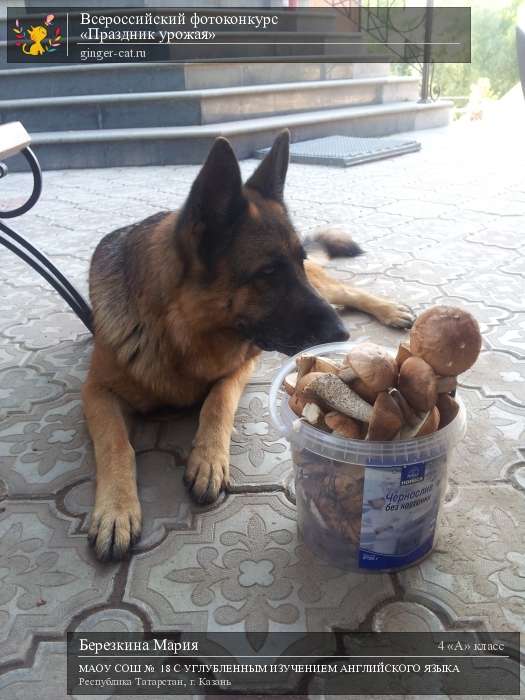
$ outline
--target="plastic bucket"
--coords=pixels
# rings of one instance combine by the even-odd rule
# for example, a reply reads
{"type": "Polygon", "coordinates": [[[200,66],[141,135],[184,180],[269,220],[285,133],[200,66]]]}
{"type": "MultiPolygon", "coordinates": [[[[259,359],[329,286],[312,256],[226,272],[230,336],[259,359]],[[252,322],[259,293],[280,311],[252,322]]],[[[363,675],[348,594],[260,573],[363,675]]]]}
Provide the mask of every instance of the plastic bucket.
{"type": "MultiPolygon", "coordinates": [[[[464,436],[466,428],[466,413],[463,403],[456,397],[460,410],[451,423],[435,433],[419,438],[402,441],[376,442],[348,439],[323,432],[298,419],[288,405],[288,396],[282,388],[284,377],[295,370],[295,358],[291,358],[274,378],[269,395],[271,419],[278,430],[291,444],[295,476],[298,527],[304,541],[317,555],[341,568],[375,571],[395,571],[418,562],[432,550],[439,513],[447,487],[447,460],[451,451],[464,436]]],[[[301,353],[342,360],[356,342],[319,345],[301,353]]]]}

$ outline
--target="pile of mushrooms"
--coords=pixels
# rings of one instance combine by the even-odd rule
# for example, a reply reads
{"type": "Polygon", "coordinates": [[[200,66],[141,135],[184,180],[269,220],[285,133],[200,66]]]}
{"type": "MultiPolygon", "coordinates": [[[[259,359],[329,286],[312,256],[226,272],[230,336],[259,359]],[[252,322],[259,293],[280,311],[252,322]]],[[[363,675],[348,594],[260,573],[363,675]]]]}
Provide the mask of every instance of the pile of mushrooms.
{"type": "Polygon", "coordinates": [[[301,421],[305,421],[319,429],[342,437],[375,441],[404,440],[428,435],[449,424],[457,415],[459,408],[454,398],[458,375],[470,368],[478,357],[481,347],[481,337],[478,324],[471,314],[456,307],[434,306],[420,315],[411,329],[409,343],[401,343],[395,358],[380,346],[370,342],[364,342],[354,347],[340,364],[321,357],[302,355],[296,361],[297,371],[285,377],[284,388],[289,395],[289,406],[301,421]]]}

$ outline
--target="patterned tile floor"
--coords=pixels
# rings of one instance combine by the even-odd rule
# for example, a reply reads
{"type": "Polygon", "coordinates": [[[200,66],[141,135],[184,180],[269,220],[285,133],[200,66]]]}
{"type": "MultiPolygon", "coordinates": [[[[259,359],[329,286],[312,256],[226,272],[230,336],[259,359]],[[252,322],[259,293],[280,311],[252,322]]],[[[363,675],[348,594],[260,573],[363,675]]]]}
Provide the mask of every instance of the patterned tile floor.
{"type": "MultiPolygon", "coordinates": [[[[4,249],[0,250],[0,666],[0,698],[25,699],[36,693],[44,700],[65,698],[64,633],[69,630],[325,630],[335,625],[354,630],[525,630],[525,278],[525,191],[522,148],[484,125],[474,124],[419,134],[424,146],[419,153],[345,170],[292,164],[287,185],[287,201],[298,228],[305,231],[327,223],[344,225],[367,251],[364,257],[329,264],[338,277],[411,304],[417,312],[434,303],[461,305],[475,314],[482,325],[485,346],[477,366],[464,377],[462,393],[469,412],[468,434],[451,461],[449,490],[436,552],[421,564],[395,576],[343,572],[316,559],[297,541],[289,449],[269,423],[267,396],[269,382],[282,358],[267,353],[241,400],[232,445],[232,492],[212,507],[198,508],[189,501],[182,483],[183,466],[195,425],[195,415],[169,415],[136,423],[134,434],[145,526],[143,538],[129,563],[97,564],[86,544],[86,525],[93,498],[93,455],[82,414],[79,391],[90,353],[90,340],[80,323],[38,277],[4,249]]],[[[197,167],[178,166],[45,173],[43,199],[16,226],[55,260],[84,291],[89,257],[98,240],[113,228],[181,204],[197,167]]],[[[356,312],[344,314],[353,337],[395,344],[405,336],[356,312]]],[[[3,205],[15,204],[30,185],[27,175],[11,175],[1,183],[3,205]]],[[[256,162],[245,161],[241,168],[249,174],[256,162]]]]}

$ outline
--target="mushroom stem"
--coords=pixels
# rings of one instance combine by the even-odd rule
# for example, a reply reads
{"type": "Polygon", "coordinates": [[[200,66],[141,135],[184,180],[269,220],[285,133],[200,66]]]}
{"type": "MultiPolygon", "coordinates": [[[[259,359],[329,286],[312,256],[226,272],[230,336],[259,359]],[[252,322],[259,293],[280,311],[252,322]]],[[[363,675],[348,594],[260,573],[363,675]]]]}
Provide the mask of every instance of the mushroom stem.
{"type": "Polygon", "coordinates": [[[419,420],[418,414],[412,409],[410,405],[405,398],[397,388],[392,388],[389,393],[392,396],[399,406],[403,415],[404,422],[410,426],[414,426],[419,420]]]}
{"type": "Polygon", "coordinates": [[[407,425],[401,429],[399,435],[399,439],[404,440],[410,439],[417,436],[420,431],[428,419],[432,412],[432,409],[428,411],[418,415],[418,420],[416,424],[412,426],[407,425]]]}
{"type": "Polygon", "coordinates": [[[287,375],[284,380],[283,385],[285,390],[290,396],[294,394],[296,386],[297,380],[297,372],[294,372],[287,375]]]}
{"type": "Polygon", "coordinates": [[[310,424],[315,426],[319,426],[322,422],[323,414],[321,410],[317,404],[313,403],[306,403],[302,410],[301,416],[310,424]]]}
{"type": "Polygon", "coordinates": [[[309,373],[312,369],[314,365],[315,361],[315,357],[311,356],[303,355],[298,357],[296,361],[297,373],[296,385],[305,374],[309,373]]]}
{"type": "Polygon", "coordinates": [[[338,375],[341,380],[347,384],[352,382],[358,376],[356,372],[350,367],[346,367],[339,371],[338,375]]]}
{"type": "Polygon", "coordinates": [[[449,393],[455,390],[457,386],[457,381],[456,377],[450,376],[444,377],[437,377],[437,390],[438,394],[449,393]]]}
{"type": "Polygon", "coordinates": [[[331,407],[339,412],[367,423],[369,422],[373,410],[371,406],[354,392],[340,379],[334,375],[330,374],[323,374],[309,384],[309,390],[331,407]]]}
{"type": "Polygon", "coordinates": [[[365,439],[373,441],[388,441],[393,439],[398,433],[402,427],[403,423],[403,415],[400,407],[390,393],[385,391],[380,393],[374,405],[372,414],[365,439]]]}
{"type": "Polygon", "coordinates": [[[312,371],[321,372],[326,372],[336,374],[340,371],[340,365],[334,361],[328,359],[323,357],[316,357],[313,366],[312,371]]]}
{"type": "Polygon", "coordinates": [[[409,343],[403,342],[399,345],[395,360],[399,369],[404,361],[409,358],[412,354],[409,347],[409,343]]]}

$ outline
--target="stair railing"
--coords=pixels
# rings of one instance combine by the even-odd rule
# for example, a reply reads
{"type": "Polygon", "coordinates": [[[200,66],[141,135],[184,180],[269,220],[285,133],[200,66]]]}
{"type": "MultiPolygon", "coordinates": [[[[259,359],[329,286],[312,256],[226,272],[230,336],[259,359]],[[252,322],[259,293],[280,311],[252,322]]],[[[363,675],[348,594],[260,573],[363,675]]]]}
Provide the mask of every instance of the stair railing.
{"type": "Polygon", "coordinates": [[[406,2],[402,0],[385,0],[381,2],[370,0],[350,0],[324,0],[326,4],[336,9],[348,19],[353,21],[357,21],[358,31],[366,33],[381,43],[388,44],[394,35],[396,42],[389,45],[389,50],[398,57],[400,62],[412,64],[421,74],[420,102],[425,103],[439,99],[440,90],[434,83],[434,65],[431,61],[431,42],[434,4],[433,0],[427,0],[424,15],[412,26],[411,30],[424,26],[424,44],[422,50],[415,49],[410,36],[402,29],[395,26],[391,9],[406,8],[406,2]],[[400,49],[399,40],[403,43],[400,49]]]}

